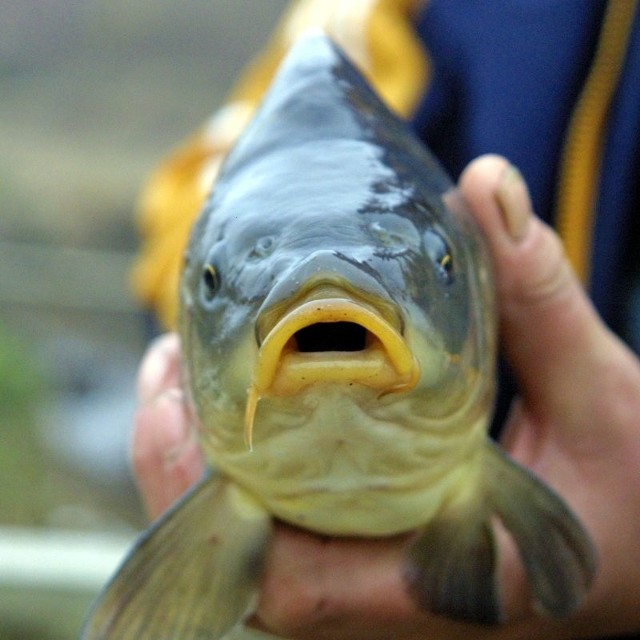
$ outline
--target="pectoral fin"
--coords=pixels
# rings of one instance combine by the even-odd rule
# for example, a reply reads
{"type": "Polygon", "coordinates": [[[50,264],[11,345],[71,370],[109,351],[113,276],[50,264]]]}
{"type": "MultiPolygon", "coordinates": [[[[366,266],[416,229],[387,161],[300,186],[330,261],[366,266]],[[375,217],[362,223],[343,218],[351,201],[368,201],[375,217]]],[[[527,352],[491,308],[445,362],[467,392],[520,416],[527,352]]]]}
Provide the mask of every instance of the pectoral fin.
{"type": "Polygon", "coordinates": [[[410,593],[421,607],[434,613],[460,620],[484,624],[498,623],[502,618],[494,577],[495,559],[494,541],[489,512],[482,500],[471,502],[461,502],[450,504],[432,521],[424,528],[410,550],[407,563],[406,578],[410,593]]]}
{"type": "Polygon", "coordinates": [[[492,520],[497,515],[512,536],[518,548],[537,607],[543,614],[558,618],[567,618],[580,606],[594,577],[596,563],[594,550],[588,535],[564,502],[531,473],[511,460],[492,442],[488,441],[484,453],[482,481],[475,491],[468,491],[463,499],[456,497],[447,503],[433,520],[424,528],[410,550],[407,567],[407,580],[410,592],[422,607],[435,613],[465,621],[485,624],[498,623],[503,619],[495,577],[495,556],[492,520]]]}
{"type": "Polygon", "coordinates": [[[487,450],[489,473],[489,498],[492,507],[511,534],[518,548],[539,612],[551,617],[565,618],[571,615],[581,604],[595,575],[596,565],[596,554],[590,538],[580,523],[562,500],[531,473],[508,458],[496,444],[488,443],[487,450]]]}
{"type": "Polygon", "coordinates": [[[271,528],[269,516],[234,485],[222,478],[208,475],[172,509],[144,533],[120,569],[95,604],[81,635],[81,640],[158,640],[201,639],[214,640],[221,637],[243,617],[255,593],[263,555],[271,528]]]}

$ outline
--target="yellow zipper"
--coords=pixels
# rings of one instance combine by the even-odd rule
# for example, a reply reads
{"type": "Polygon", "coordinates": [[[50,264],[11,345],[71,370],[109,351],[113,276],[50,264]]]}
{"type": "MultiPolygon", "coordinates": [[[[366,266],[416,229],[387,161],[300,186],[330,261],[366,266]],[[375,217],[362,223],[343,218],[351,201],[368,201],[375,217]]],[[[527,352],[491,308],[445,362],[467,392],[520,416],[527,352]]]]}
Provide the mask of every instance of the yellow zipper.
{"type": "Polygon", "coordinates": [[[563,240],[568,257],[581,281],[586,285],[590,276],[590,263],[593,227],[599,176],[605,137],[608,111],[614,95],[622,69],[636,11],[638,7],[638,0],[610,0],[607,5],[594,59],[570,122],[563,155],[561,160],[556,217],[556,226],[563,240]]]}

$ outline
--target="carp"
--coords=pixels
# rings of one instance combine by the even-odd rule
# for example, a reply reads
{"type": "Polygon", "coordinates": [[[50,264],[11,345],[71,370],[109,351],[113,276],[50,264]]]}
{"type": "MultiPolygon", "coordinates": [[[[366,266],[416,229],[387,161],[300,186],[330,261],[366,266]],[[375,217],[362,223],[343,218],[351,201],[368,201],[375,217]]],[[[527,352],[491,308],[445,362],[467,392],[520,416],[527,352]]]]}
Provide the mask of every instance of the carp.
{"type": "Polygon", "coordinates": [[[209,200],[192,230],[180,288],[180,326],[185,364],[184,380],[197,416],[201,446],[212,467],[198,485],[145,532],[93,608],[82,637],[87,640],[218,639],[240,625],[254,603],[274,518],[323,535],[377,537],[416,532],[406,558],[406,586],[419,605],[437,614],[473,623],[494,624],[504,620],[495,575],[494,521],[499,520],[517,545],[537,609],[548,616],[567,617],[579,607],[595,574],[595,556],[589,537],[564,503],[534,475],[510,460],[488,436],[496,387],[496,315],[490,261],[478,231],[447,174],[405,123],[389,111],[345,56],[326,36],[314,35],[299,40],[287,56],[255,116],[225,160],[209,200]]]}

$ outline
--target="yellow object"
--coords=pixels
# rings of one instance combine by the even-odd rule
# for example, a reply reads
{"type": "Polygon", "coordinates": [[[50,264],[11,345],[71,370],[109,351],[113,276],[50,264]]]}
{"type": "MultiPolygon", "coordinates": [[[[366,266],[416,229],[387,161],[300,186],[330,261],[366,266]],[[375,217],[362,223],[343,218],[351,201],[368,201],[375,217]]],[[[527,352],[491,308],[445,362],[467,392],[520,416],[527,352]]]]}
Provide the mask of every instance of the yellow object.
{"type": "Polygon", "coordinates": [[[609,0],[595,57],[570,123],[561,167],[558,198],[556,225],[564,243],[569,260],[583,283],[588,284],[595,205],[608,113],[622,68],[638,4],[637,0],[609,0]]]}
{"type": "Polygon", "coordinates": [[[174,328],[176,323],[178,281],[189,231],[208,194],[222,159],[242,131],[265,92],[282,58],[296,38],[310,30],[324,30],[351,56],[379,94],[397,114],[406,117],[411,114],[427,83],[427,57],[416,35],[413,24],[417,11],[424,3],[420,0],[301,0],[293,2],[263,53],[248,67],[231,94],[229,100],[200,131],[169,156],[152,175],[141,196],[138,215],[143,247],[132,274],[132,285],[139,300],[156,314],[165,328],[174,328]]]}

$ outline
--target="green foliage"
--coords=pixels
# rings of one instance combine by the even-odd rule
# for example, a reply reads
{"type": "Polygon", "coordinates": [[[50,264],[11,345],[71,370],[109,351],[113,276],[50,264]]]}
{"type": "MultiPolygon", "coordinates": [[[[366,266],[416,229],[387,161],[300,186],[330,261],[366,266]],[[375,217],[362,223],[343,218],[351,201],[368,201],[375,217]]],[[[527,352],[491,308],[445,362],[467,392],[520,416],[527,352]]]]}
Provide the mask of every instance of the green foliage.
{"type": "Polygon", "coordinates": [[[36,367],[33,355],[27,345],[0,323],[0,524],[33,524],[40,519],[37,514],[43,513],[38,490],[42,483],[42,453],[37,443],[36,428],[36,415],[44,394],[43,380],[36,367]]]}
{"type": "Polygon", "coordinates": [[[0,415],[4,418],[25,418],[34,412],[38,398],[42,396],[44,386],[42,380],[42,376],[35,365],[33,357],[28,348],[19,338],[8,331],[6,327],[0,324],[0,415]]]}

